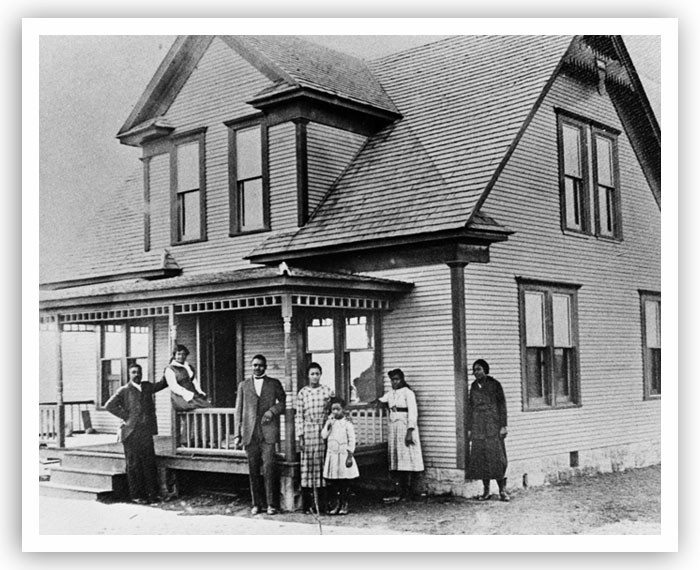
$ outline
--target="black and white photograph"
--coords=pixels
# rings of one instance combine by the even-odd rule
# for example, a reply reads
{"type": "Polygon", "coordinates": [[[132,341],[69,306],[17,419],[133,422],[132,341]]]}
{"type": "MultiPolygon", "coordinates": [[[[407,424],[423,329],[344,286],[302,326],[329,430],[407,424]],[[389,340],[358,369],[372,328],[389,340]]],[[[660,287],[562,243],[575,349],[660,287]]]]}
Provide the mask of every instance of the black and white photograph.
{"type": "MultiPolygon", "coordinates": [[[[32,493],[38,510],[36,544],[56,550],[100,549],[99,542],[76,547],[78,537],[203,537],[176,550],[276,550],[289,537],[304,535],[301,544],[344,544],[342,536],[365,535],[351,550],[389,550],[392,543],[429,551],[429,537],[462,537],[455,550],[491,550],[493,537],[532,538],[504,549],[548,551],[546,539],[598,540],[602,550],[670,550],[678,525],[662,517],[662,482],[677,472],[664,420],[674,416],[677,388],[665,334],[677,316],[662,316],[662,204],[677,187],[662,187],[662,65],[675,65],[675,20],[609,21],[605,24],[507,20],[383,28],[375,21],[298,26],[290,19],[265,30],[260,21],[232,20],[212,26],[154,26],[137,19],[114,27],[26,20],[23,41],[30,46],[36,87],[38,280],[28,325],[38,331],[33,369],[24,371],[24,413],[39,419],[39,438],[24,432],[24,452],[39,469],[32,493]],[[245,542],[214,542],[232,535],[251,535],[245,542]],[[464,535],[478,536],[484,543],[465,543],[464,535]]],[[[136,542],[135,550],[156,549],[161,542],[136,542]]]]}

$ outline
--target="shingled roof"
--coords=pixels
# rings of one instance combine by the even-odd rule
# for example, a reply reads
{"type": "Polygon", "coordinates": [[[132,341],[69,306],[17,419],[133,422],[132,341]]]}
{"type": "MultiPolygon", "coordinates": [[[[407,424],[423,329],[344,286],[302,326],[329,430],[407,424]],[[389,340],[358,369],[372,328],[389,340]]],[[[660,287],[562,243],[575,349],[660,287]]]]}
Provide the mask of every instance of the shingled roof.
{"type": "Polygon", "coordinates": [[[272,236],[251,254],[251,259],[275,252],[326,247],[353,242],[441,231],[464,227],[476,211],[476,207],[511,150],[572,40],[572,36],[458,36],[386,57],[371,64],[372,70],[404,117],[372,137],[330,192],[307,224],[292,235],[288,232],[272,236]]]}

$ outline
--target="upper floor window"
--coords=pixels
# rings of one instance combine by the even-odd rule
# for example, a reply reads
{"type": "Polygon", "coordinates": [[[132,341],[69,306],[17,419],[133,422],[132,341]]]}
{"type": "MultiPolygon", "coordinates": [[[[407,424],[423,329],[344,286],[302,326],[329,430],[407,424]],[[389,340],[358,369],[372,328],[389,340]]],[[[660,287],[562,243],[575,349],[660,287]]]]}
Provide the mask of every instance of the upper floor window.
{"type": "Polygon", "coordinates": [[[558,116],[559,132],[560,197],[561,205],[561,222],[563,230],[615,239],[622,239],[620,212],[619,179],[617,160],[617,133],[613,130],[562,114],[558,116]]]}
{"type": "Polygon", "coordinates": [[[522,353],[523,400],[526,409],[537,409],[570,406],[579,402],[578,387],[578,361],[577,300],[576,288],[564,285],[530,282],[520,282],[521,343],[522,353]]]}
{"type": "Polygon", "coordinates": [[[172,240],[174,244],[197,241],[206,239],[205,216],[204,163],[204,138],[201,134],[194,137],[179,141],[174,145],[171,158],[174,162],[173,172],[175,177],[172,182],[173,192],[173,201],[171,206],[172,222],[172,240]]]}
{"type": "Polygon", "coordinates": [[[267,152],[267,128],[256,120],[252,123],[248,121],[229,125],[231,134],[229,139],[231,183],[230,194],[230,234],[260,231],[269,229],[269,210],[267,152]]]}
{"type": "Polygon", "coordinates": [[[644,397],[647,398],[661,395],[661,303],[659,294],[644,292],[640,293],[641,305],[642,339],[643,353],[644,385],[644,397]]]}
{"type": "Polygon", "coordinates": [[[350,403],[358,404],[372,401],[381,395],[381,378],[375,356],[376,336],[376,319],[371,315],[337,316],[311,317],[306,320],[305,349],[306,365],[313,361],[319,363],[323,369],[321,381],[334,389],[335,393],[350,403]]]}

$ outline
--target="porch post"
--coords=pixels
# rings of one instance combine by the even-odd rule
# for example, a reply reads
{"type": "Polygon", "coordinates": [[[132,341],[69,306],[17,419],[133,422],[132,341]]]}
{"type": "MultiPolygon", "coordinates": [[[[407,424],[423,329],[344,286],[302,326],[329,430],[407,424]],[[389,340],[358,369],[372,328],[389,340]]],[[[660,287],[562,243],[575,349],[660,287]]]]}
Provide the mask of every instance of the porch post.
{"type": "Polygon", "coordinates": [[[466,333],[466,318],[464,272],[467,262],[448,263],[450,270],[453,339],[453,367],[455,392],[456,450],[456,461],[458,469],[465,469],[466,445],[465,412],[466,404],[468,371],[466,333]]]}
{"type": "MultiPolygon", "coordinates": [[[[169,353],[172,354],[177,338],[177,327],[175,313],[175,306],[171,304],[168,308],[168,323],[169,345],[169,353]]],[[[175,409],[171,405],[171,447],[173,455],[175,455],[178,445],[179,432],[177,422],[177,414],[175,409]]]]}
{"type": "MultiPolygon", "coordinates": [[[[292,377],[293,361],[293,357],[296,352],[293,347],[292,328],[292,309],[291,296],[287,294],[282,296],[282,314],[284,329],[284,353],[285,357],[284,364],[284,388],[289,398],[293,396],[293,381],[292,377]]],[[[295,447],[294,410],[290,400],[285,410],[285,459],[291,462],[295,460],[296,451],[295,447]]]]}
{"type": "Polygon", "coordinates": [[[65,448],[65,415],[64,392],[63,380],[62,357],[62,340],[60,315],[56,313],[56,339],[55,343],[57,376],[57,391],[56,395],[57,409],[57,444],[59,448],[65,448]]]}
{"type": "Polygon", "coordinates": [[[281,507],[287,511],[295,511],[297,504],[297,495],[295,485],[295,468],[294,464],[296,457],[294,412],[293,403],[293,381],[292,377],[293,359],[297,348],[293,346],[292,325],[292,303],[290,294],[284,294],[282,298],[282,314],[284,330],[284,388],[287,395],[287,404],[285,410],[285,436],[284,449],[285,461],[280,474],[280,495],[281,507]]]}

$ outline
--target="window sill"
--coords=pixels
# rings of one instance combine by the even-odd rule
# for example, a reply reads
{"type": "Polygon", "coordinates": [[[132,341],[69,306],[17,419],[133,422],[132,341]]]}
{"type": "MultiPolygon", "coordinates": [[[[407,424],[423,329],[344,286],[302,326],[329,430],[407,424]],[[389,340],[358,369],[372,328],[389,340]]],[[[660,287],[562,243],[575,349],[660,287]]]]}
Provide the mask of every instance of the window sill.
{"type": "Polygon", "coordinates": [[[595,237],[596,239],[604,242],[615,243],[622,243],[623,239],[620,237],[598,235],[597,235],[595,237]]]}
{"type": "Polygon", "coordinates": [[[184,241],[171,242],[172,247],[177,246],[187,245],[205,242],[207,241],[207,238],[198,238],[200,239],[196,239],[184,241]]]}
{"type": "Polygon", "coordinates": [[[553,406],[548,406],[546,405],[542,406],[538,406],[524,407],[523,412],[532,412],[551,411],[581,408],[583,404],[577,403],[569,403],[553,406]]]}
{"type": "Polygon", "coordinates": [[[652,401],[656,400],[660,401],[662,396],[660,395],[662,394],[645,394],[643,398],[644,401],[652,401]]]}
{"type": "Polygon", "coordinates": [[[254,230],[247,231],[229,232],[229,237],[235,237],[253,235],[272,231],[267,226],[266,228],[262,228],[254,230]]]}
{"type": "Polygon", "coordinates": [[[593,235],[587,232],[579,231],[568,229],[562,229],[562,234],[566,236],[581,239],[588,239],[594,237],[593,235]]]}

